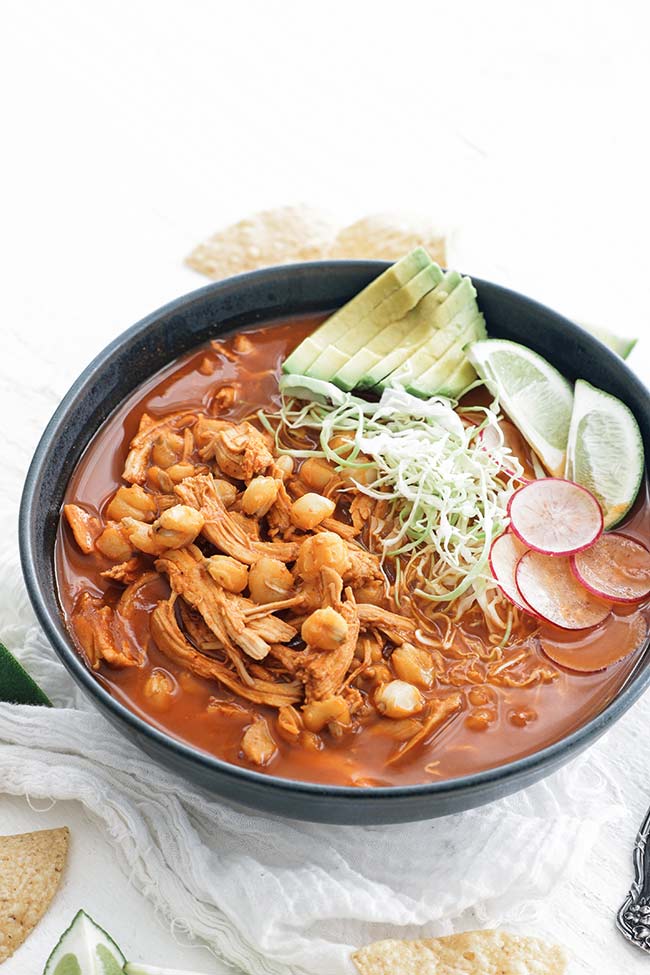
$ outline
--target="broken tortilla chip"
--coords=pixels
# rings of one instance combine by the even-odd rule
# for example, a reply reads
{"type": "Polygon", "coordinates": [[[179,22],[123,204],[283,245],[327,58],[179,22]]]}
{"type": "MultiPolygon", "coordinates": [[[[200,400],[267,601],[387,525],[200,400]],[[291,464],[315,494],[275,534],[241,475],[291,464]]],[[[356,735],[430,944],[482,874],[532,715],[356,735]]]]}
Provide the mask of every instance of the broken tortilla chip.
{"type": "Polygon", "coordinates": [[[333,259],[378,259],[395,261],[418,246],[424,247],[428,252],[432,260],[444,267],[446,266],[446,246],[445,235],[424,218],[405,216],[387,213],[372,215],[361,219],[340,231],[333,244],[328,256],[333,259]]]}
{"type": "Polygon", "coordinates": [[[67,855],[69,835],[68,827],[10,836],[0,836],[0,964],[9,958],[26,939],[45,913],[58,887],[67,855]]]}
{"type": "Polygon", "coordinates": [[[372,944],[357,951],[352,957],[361,975],[563,975],[566,970],[566,959],[563,950],[555,945],[549,945],[535,938],[515,936],[502,931],[486,930],[468,932],[435,939],[412,941],[387,940],[372,944]]]}
{"type": "Polygon", "coordinates": [[[301,206],[288,206],[260,212],[220,231],[195,248],[186,261],[190,267],[214,279],[220,279],[264,267],[294,262],[321,260],[326,256],[336,233],[336,228],[321,211],[301,206]]]}
{"type": "Polygon", "coordinates": [[[264,267],[296,262],[330,259],[377,259],[395,261],[418,246],[425,247],[434,262],[446,267],[446,242],[444,234],[424,218],[392,214],[379,214],[365,217],[339,231],[328,217],[318,210],[304,206],[287,206],[257,213],[218,232],[196,247],[185,261],[190,267],[216,280],[264,267]]]}

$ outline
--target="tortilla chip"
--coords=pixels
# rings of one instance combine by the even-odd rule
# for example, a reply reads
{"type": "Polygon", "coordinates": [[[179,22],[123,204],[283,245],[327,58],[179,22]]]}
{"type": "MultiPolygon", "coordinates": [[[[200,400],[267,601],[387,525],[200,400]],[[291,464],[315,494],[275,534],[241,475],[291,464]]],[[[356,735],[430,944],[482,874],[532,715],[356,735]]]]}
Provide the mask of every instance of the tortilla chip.
{"type": "Polygon", "coordinates": [[[0,836],[0,964],[10,957],[29,935],[45,913],[58,887],[67,855],[69,835],[68,827],[57,828],[12,836],[0,836]]]}
{"type": "Polygon", "coordinates": [[[563,975],[566,970],[566,959],[562,950],[557,946],[546,944],[538,939],[511,935],[505,932],[488,930],[468,932],[441,938],[410,942],[393,940],[378,942],[359,950],[352,957],[361,975],[563,975]]]}
{"type": "Polygon", "coordinates": [[[319,260],[326,257],[337,230],[325,215],[312,208],[289,206],[276,209],[260,212],[220,231],[195,248],[186,261],[189,266],[213,279],[220,279],[263,267],[294,262],[319,260]]]}
{"type": "Polygon", "coordinates": [[[433,260],[444,267],[446,263],[446,244],[444,234],[433,226],[430,221],[419,218],[410,218],[396,214],[376,214],[362,219],[340,231],[329,253],[331,259],[366,259],[397,260],[416,247],[421,246],[427,250],[433,260]]]}

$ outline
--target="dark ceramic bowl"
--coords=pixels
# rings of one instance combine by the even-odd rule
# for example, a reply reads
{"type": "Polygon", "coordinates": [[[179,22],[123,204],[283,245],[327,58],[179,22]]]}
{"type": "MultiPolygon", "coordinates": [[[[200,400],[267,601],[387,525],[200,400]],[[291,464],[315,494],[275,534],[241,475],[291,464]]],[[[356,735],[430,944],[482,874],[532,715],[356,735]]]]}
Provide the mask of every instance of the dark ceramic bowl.
{"type": "MultiPolygon", "coordinates": [[[[262,811],[310,821],[365,824],[411,821],[444,815],[483,804],[520,789],[552,772],[595,740],[638,699],[650,681],[647,649],[617,697],[598,715],[570,736],[528,757],[469,777],[408,787],[366,788],[338,787],[286,780],[231,765],[177,740],[143,721],[111,696],[84,665],[66,630],[57,597],[54,569],[54,547],[59,514],[68,479],[96,430],[129,393],[169,362],[210,338],[261,322],[298,314],[325,312],[346,302],[388,266],[380,262],[324,262],[267,269],[204,287],[163,307],[126,331],[97,356],[70,389],[43,434],[27,476],[20,512],[20,544],[24,577],[38,619],[63,664],[104,715],[156,761],[223,798],[262,811]]],[[[536,302],[491,283],[474,280],[491,335],[523,342],[547,358],[569,378],[583,377],[625,401],[637,416],[650,457],[650,395],[621,359],[576,325],[536,302]]]]}

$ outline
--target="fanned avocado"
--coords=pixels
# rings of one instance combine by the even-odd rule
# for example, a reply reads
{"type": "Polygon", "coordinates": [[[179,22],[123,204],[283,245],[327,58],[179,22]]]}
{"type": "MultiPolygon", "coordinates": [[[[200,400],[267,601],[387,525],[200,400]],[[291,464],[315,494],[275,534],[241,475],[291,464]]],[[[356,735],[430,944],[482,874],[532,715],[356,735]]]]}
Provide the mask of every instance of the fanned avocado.
{"type": "Polygon", "coordinates": [[[439,284],[422,298],[415,307],[403,317],[393,322],[378,333],[366,346],[355,353],[332,380],[343,389],[349,390],[355,388],[364,389],[371,388],[409,356],[418,347],[426,341],[437,327],[436,313],[460,279],[458,272],[448,271],[443,276],[439,284]]]}
{"type": "Polygon", "coordinates": [[[437,395],[444,396],[455,400],[459,399],[467,388],[478,378],[474,368],[466,357],[457,368],[448,377],[442,385],[437,391],[437,395]]]}
{"type": "Polygon", "coordinates": [[[440,359],[475,319],[479,313],[476,307],[468,307],[461,310],[451,322],[434,332],[426,342],[415,349],[411,355],[403,361],[401,365],[386,376],[377,384],[379,389],[400,385],[406,388],[440,359]]]}
{"type": "Polygon", "coordinates": [[[476,301],[476,290],[470,278],[464,276],[449,294],[447,298],[441,305],[439,310],[437,319],[439,327],[443,327],[454,319],[459,312],[468,306],[478,312],[478,307],[476,301]]]}
{"type": "Polygon", "coordinates": [[[438,295],[441,303],[446,300],[444,296],[449,297],[450,295],[461,282],[463,279],[461,274],[454,270],[447,270],[444,275],[438,287],[438,295]]]}
{"type": "Polygon", "coordinates": [[[438,308],[447,295],[445,291],[441,292],[446,274],[438,285],[428,293],[404,316],[392,322],[378,332],[348,360],[332,379],[336,385],[345,390],[371,388],[384,375],[389,372],[416,348],[427,340],[437,327],[435,317],[438,308]]]}
{"type": "Polygon", "coordinates": [[[437,264],[432,263],[399,289],[391,294],[366,317],[356,321],[337,340],[330,343],[327,347],[306,370],[304,374],[317,378],[337,382],[335,376],[356,352],[367,346],[378,333],[395,320],[400,318],[417,305],[424,295],[433,290],[442,278],[443,273],[437,264]]]}
{"type": "Polygon", "coordinates": [[[486,332],[484,319],[482,314],[478,313],[464,328],[456,340],[439,359],[423,372],[406,384],[406,390],[415,396],[427,397],[438,394],[449,387],[451,376],[463,365],[468,362],[465,350],[468,343],[485,338],[486,332]]]}
{"type": "Polygon", "coordinates": [[[366,346],[355,353],[331,380],[342,389],[347,390],[369,388],[377,382],[372,377],[373,369],[380,375],[391,368],[391,355],[406,348],[405,356],[429,337],[436,328],[433,319],[432,303],[427,300],[433,292],[429,292],[407,315],[383,329],[366,346]]]}
{"type": "Polygon", "coordinates": [[[284,362],[282,371],[293,374],[304,374],[325,348],[336,340],[369,314],[388,297],[417,275],[423,269],[432,265],[431,259],[424,248],[418,247],[381,274],[357,295],[326,320],[315,332],[304,340],[284,362]]]}

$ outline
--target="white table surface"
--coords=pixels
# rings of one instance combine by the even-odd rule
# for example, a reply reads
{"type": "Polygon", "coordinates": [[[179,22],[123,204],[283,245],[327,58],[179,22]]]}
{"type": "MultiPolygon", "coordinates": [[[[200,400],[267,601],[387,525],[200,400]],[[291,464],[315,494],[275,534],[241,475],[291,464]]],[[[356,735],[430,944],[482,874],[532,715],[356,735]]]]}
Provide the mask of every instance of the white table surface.
{"type": "MultiPolygon", "coordinates": [[[[579,318],[642,337],[630,363],[650,382],[647,155],[648,36],[641,2],[547,2],[536,7],[518,2],[399,4],[331,1],[327,4],[138,0],[105,4],[84,0],[6,0],[0,42],[0,79],[4,95],[0,243],[3,272],[3,315],[0,332],[4,379],[27,365],[33,350],[55,355],[60,368],[52,382],[61,392],[105,341],[163,302],[205,282],[181,264],[192,245],[218,227],[262,207],[303,201],[328,208],[344,221],[375,210],[395,209],[426,213],[452,229],[452,262],[464,270],[508,284],[579,318]]],[[[650,796],[649,696],[625,716],[597,748],[617,778],[627,808],[625,819],[607,832],[577,880],[554,891],[546,905],[544,931],[565,943],[581,960],[575,971],[613,974],[645,972],[650,961],[627,945],[613,928],[613,915],[631,880],[631,843],[650,796]]],[[[3,975],[38,975],[53,942],[80,905],[109,927],[131,956],[207,972],[221,971],[204,948],[179,946],[117,867],[102,835],[75,803],[37,812],[26,800],[0,796],[0,833],[67,824],[72,828],[71,858],[62,891],[36,932],[3,968],[3,975]]]]}

